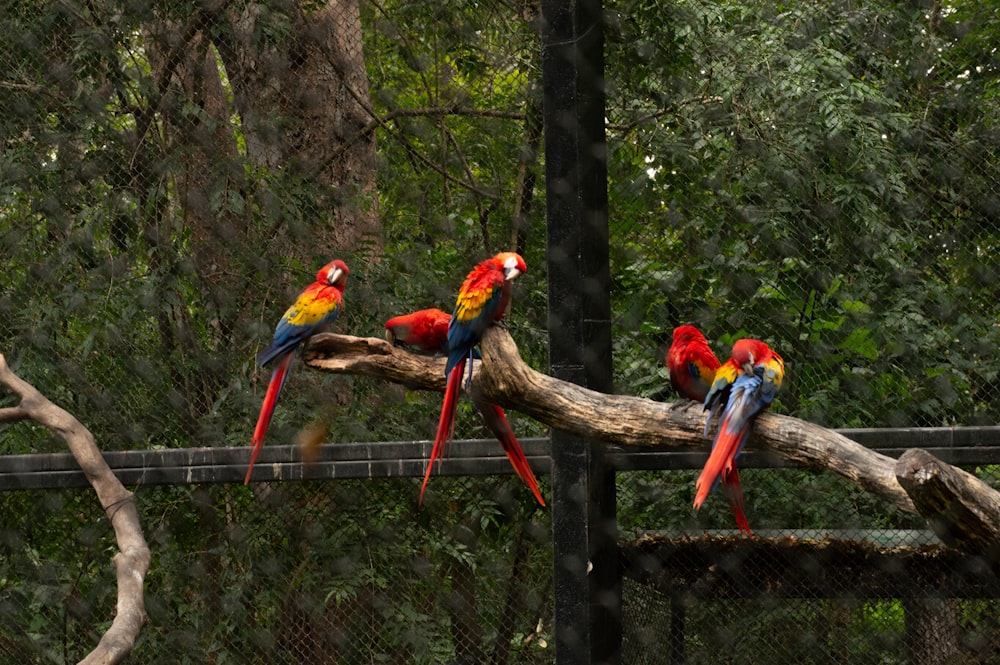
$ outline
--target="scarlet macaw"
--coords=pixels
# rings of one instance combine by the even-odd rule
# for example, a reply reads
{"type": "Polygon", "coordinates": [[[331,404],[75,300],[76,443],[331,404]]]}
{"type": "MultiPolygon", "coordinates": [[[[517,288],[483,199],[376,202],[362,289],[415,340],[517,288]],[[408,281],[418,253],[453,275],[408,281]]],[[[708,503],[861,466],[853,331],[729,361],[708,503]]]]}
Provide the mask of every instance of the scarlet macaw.
{"type": "MultiPolygon", "coordinates": [[[[410,314],[393,317],[385,324],[387,340],[393,343],[400,343],[422,351],[433,353],[442,350],[447,350],[447,337],[451,316],[439,309],[425,309],[410,314]]],[[[475,405],[482,415],[484,422],[497,438],[519,478],[529,486],[541,506],[545,506],[535,477],[528,463],[521,447],[501,407],[481,400],[475,400],[475,405]]]]}
{"type": "MultiPolygon", "coordinates": [[[[734,460],[745,444],[756,417],[771,404],[784,378],[784,360],[764,342],[754,339],[740,339],[734,344],[730,359],[721,365],[704,403],[709,415],[706,419],[705,434],[709,430],[712,410],[722,410],[712,451],[696,483],[695,509],[699,508],[721,477],[724,482],[723,488],[731,505],[736,504],[742,513],[742,491],[733,496],[731,489],[740,490],[734,460]],[[728,486],[729,473],[736,481],[728,486]]],[[[741,531],[751,535],[748,525],[736,515],[741,531]]]]}
{"type": "Polygon", "coordinates": [[[720,365],[720,362],[709,346],[705,336],[693,325],[682,325],[674,329],[672,345],[667,354],[667,363],[671,385],[682,397],[699,402],[704,402],[720,365]]]}
{"type": "Polygon", "coordinates": [[[447,337],[451,315],[439,309],[432,308],[417,311],[409,314],[392,317],[385,323],[386,339],[392,344],[400,344],[412,347],[430,353],[447,351],[447,337]]]}
{"type": "MultiPolygon", "coordinates": [[[[702,333],[695,326],[683,325],[674,329],[672,345],[667,354],[667,363],[671,384],[681,397],[700,402],[704,402],[714,381],[720,363],[702,333]]],[[[721,473],[722,491],[729,501],[730,508],[742,532],[752,535],[744,511],[742,490],[735,461],[730,468],[721,473]]]]}
{"type": "Polygon", "coordinates": [[[278,360],[266,392],[252,440],[253,449],[244,484],[249,482],[253,466],[258,456],[277,401],[288,374],[297,349],[313,335],[334,322],[343,307],[343,293],[350,270],[342,260],[334,260],[321,268],[316,275],[316,281],[305,289],[287,310],[277,324],[271,345],[259,355],[258,362],[262,367],[273,360],[278,360]]]}
{"type": "MultiPolygon", "coordinates": [[[[527,270],[522,256],[512,252],[504,252],[480,263],[468,274],[459,291],[454,312],[450,320],[447,338],[448,354],[445,372],[447,383],[436,436],[420,493],[421,502],[434,462],[442,457],[452,436],[460,382],[468,360],[470,379],[474,351],[487,327],[502,319],[511,297],[511,281],[527,270]]],[[[501,428],[497,435],[518,475],[531,487],[537,499],[543,503],[533,475],[519,444],[511,431],[509,438],[501,434],[510,429],[505,417],[497,415],[492,405],[479,407],[488,425],[501,428]]]]}

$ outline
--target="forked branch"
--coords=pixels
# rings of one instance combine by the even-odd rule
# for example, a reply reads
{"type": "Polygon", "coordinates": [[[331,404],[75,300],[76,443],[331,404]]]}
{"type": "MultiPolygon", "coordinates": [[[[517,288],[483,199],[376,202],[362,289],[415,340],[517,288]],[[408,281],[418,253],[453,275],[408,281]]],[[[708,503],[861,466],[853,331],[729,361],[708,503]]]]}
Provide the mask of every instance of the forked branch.
{"type": "Polygon", "coordinates": [[[0,382],[21,398],[17,406],[0,409],[0,423],[30,419],[49,429],[63,439],[93,487],[113,527],[119,551],[113,558],[117,579],[117,605],[115,618],[95,649],[81,661],[81,665],[110,665],[121,662],[132,649],[141,628],[147,618],[144,606],[144,579],[150,565],[150,551],[142,533],[133,494],[120,483],[106,463],[90,431],[71,414],[54,404],[32,386],[18,377],[8,366],[0,353],[0,382]]]}

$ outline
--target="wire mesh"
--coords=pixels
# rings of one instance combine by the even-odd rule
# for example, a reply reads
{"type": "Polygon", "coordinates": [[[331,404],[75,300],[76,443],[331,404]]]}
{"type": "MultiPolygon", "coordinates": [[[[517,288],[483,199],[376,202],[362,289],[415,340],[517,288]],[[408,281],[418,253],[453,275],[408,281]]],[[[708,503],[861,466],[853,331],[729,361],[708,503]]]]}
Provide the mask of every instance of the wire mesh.
{"type": "Polygon", "coordinates": [[[615,352],[621,382],[654,394],[664,386],[663,373],[641,341],[657,335],[668,344],[672,326],[688,321],[701,327],[721,357],[739,336],[762,337],[782,353],[788,364],[788,382],[775,408],[833,427],[970,425],[996,422],[993,373],[988,361],[997,345],[994,261],[986,258],[996,241],[999,189],[992,145],[996,128],[995,75],[980,41],[993,29],[963,2],[945,10],[879,2],[847,7],[841,3],[706,3],[695,0],[665,7],[643,3],[615,3],[609,33],[609,127],[613,259],[619,318],[615,352]],[[647,30],[656,16],[662,19],[660,31],[647,30]]]}
{"type": "MultiPolygon", "coordinates": [[[[353,267],[338,331],[377,336],[388,316],[433,305],[447,310],[472,260],[515,246],[531,267],[516,289],[510,328],[529,363],[545,366],[545,239],[542,177],[539,7],[532,3],[134,3],[6,2],[0,29],[0,341],[16,371],[82,420],[106,449],[245,445],[269,374],[252,363],[286,305],[324,262],[340,256],[353,267]]],[[[655,2],[606,2],[605,44],[615,389],[659,399],[670,397],[662,357],[673,326],[691,321],[703,329],[720,357],[740,335],[761,336],[785,356],[789,378],[773,409],[836,428],[997,424],[997,245],[1000,198],[995,14],[975,3],[655,2]]],[[[529,509],[507,479],[435,479],[435,500],[416,512],[413,481],[303,483],[284,485],[140,488],[140,508],[154,552],[146,626],[134,662],[552,662],[548,514],[529,509]]],[[[998,646],[994,599],[678,598],[626,579],[624,662],[673,662],[677,643],[689,662],[938,662],[961,657],[987,663],[998,646]]],[[[94,644],[113,612],[110,535],[90,492],[5,492],[0,565],[0,655],[15,662],[70,662],[94,644]]],[[[743,474],[748,514],[756,531],[808,540],[832,535],[890,547],[923,545],[924,524],[837,479],[799,470],[749,469],[743,474]]],[[[330,441],[420,439],[435,431],[437,400],[363,378],[332,380],[296,369],[272,423],[271,441],[291,441],[313,421],[330,441]]],[[[620,534],[729,532],[733,522],[721,498],[691,514],[694,472],[634,472],[618,476],[620,534]]],[[[53,452],[63,444],[41,431],[21,424],[3,431],[3,453],[53,452]]],[[[464,404],[456,427],[469,437],[481,431],[464,404]]],[[[512,415],[518,435],[541,434],[541,426],[512,415]]],[[[996,485],[994,466],[976,472],[996,485]]]]}
{"type": "MultiPolygon", "coordinates": [[[[147,579],[148,621],[129,663],[237,662],[299,663],[442,662],[553,662],[545,637],[549,634],[551,555],[546,512],[534,509],[512,490],[510,479],[436,479],[421,510],[415,504],[416,480],[264,483],[253,486],[176,486],[139,488],[136,498],[156,561],[147,579]]],[[[91,491],[55,491],[2,493],[4,528],[0,605],[5,617],[0,634],[0,659],[9,662],[75,662],[94,646],[115,608],[115,584],[109,561],[116,545],[91,491]]]]}

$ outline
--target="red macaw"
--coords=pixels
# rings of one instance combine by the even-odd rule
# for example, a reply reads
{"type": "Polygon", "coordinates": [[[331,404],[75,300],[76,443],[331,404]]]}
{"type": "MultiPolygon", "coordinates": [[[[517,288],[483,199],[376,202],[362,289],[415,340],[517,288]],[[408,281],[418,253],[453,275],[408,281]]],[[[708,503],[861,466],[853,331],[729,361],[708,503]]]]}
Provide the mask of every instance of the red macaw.
{"type": "Polygon", "coordinates": [[[536,479],[529,465],[521,447],[501,407],[491,403],[480,400],[474,400],[474,404],[481,414],[484,422],[497,438],[517,475],[531,490],[539,504],[544,507],[546,505],[543,499],[536,479]]]}
{"type": "Polygon", "coordinates": [[[674,329],[672,344],[667,355],[667,364],[671,384],[681,397],[700,402],[704,402],[720,365],[720,362],[709,346],[705,336],[693,325],[682,325],[674,329]]]}
{"type": "MultiPolygon", "coordinates": [[[[394,344],[400,343],[422,351],[432,353],[442,350],[447,350],[447,337],[451,316],[439,309],[425,309],[410,314],[393,317],[385,324],[387,340],[394,344]]],[[[484,422],[497,438],[517,475],[532,491],[540,505],[545,506],[535,477],[519,443],[501,407],[481,400],[475,400],[475,405],[482,415],[484,422]]]]}
{"type": "MultiPolygon", "coordinates": [[[[709,346],[705,337],[695,326],[683,325],[674,329],[672,345],[667,355],[667,363],[671,384],[681,397],[704,403],[721,363],[709,346]]],[[[721,475],[722,491],[727,498],[732,512],[742,533],[752,535],[744,510],[742,489],[736,465],[734,461],[730,468],[723,470],[721,475]]]]}
{"type": "MultiPolygon", "coordinates": [[[[459,291],[454,312],[450,320],[447,338],[448,354],[445,372],[447,383],[436,436],[420,493],[421,502],[434,462],[443,456],[452,436],[460,382],[468,360],[470,379],[475,348],[487,327],[502,319],[511,297],[511,281],[527,270],[522,256],[512,252],[504,252],[480,263],[468,274],[459,291]]],[[[503,446],[511,446],[508,456],[517,473],[532,489],[540,502],[541,498],[536,483],[518,442],[511,431],[510,438],[497,434],[503,446]]],[[[499,419],[491,407],[482,411],[488,425],[510,428],[505,417],[499,419]]]]}
{"type": "Polygon", "coordinates": [[[447,351],[447,337],[451,315],[439,309],[432,308],[417,311],[412,313],[391,318],[385,323],[387,341],[393,344],[400,344],[413,347],[430,353],[447,351]]]}
{"type": "MultiPolygon", "coordinates": [[[[737,481],[729,486],[724,484],[723,489],[739,489],[738,479],[735,475],[735,459],[745,444],[757,415],[768,408],[781,386],[784,376],[783,359],[763,342],[755,339],[740,339],[734,344],[730,359],[720,366],[705,402],[705,410],[710,412],[706,419],[705,432],[707,436],[711,419],[711,411],[718,409],[722,410],[712,451],[697,481],[694,508],[699,508],[721,477],[725,481],[730,473],[737,481]]],[[[735,502],[742,512],[742,491],[736,495],[726,492],[731,505],[735,502]]],[[[739,529],[751,535],[744,518],[739,529]]]]}
{"type": "Polygon", "coordinates": [[[313,335],[335,321],[343,306],[343,293],[350,270],[342,260],[335,260],[322,267],[316,275],[316,281],[305,289],[288,309],[277,324],[271,345],[259,355],[258,362],[262,367],[273,360],[278,360],[266,392],[252,440],[253,449],[244,484],[249,482],[253,466],[258,456],[277,401],[288,374],[297,349],[313,335]]]}

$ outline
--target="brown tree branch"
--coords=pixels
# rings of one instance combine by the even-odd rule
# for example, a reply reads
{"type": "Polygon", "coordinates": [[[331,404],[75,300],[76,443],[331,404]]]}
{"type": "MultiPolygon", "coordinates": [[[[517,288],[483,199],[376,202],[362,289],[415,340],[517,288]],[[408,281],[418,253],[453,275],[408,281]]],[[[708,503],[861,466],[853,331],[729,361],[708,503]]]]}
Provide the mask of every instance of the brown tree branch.
{"type": "Polygon", "coordinates": [[[1000,559],[1000,494],[974,475],[943,462],[923,449],[909,449],[896,462],[896,473],[899,483],[911,496],[919,513],[924,516],[941,541],[966,553],[984,556],[998,566],[1000,559]]]}
{"type": "Polygon", "coordinates": [[[143,585],[150,563],[150,551],[142,533],[133,494],[124,488],[107,465],[91,434],[74,416],[51,402],[32,386],[18,377],[7,365],[4,356],[0,353],[0,382],[21,398],[19,406],[0,410],[5,417],[0,420],[6,422],[29,418],[44,426],[63,439],[98,495],[99,500],[114,529],[119,551],[113,558],[117,576],[118,599],[115,618],[95,649],[81,661],[82,665],[109,665],[120,662],[132,649],[139,632],[147,617],[144,606],[143,585]]]}
{"type": "MultiPolygon", "coordinates": [[[[704,416],[700,406],[691,402],[664,403],[628,396],[603,394],[547,376],[528,367],[519,356],[516,346],[507,331],[494,327],[486,331],[481,346],[483,361],[475,363],[471,391],[505,408],[516,409],[548,425],[594,439],[612,443],[659,447],[682,447],[707,446],[707,439],[703,436],[704,416]]],[[[765,413],[758,420],[750,444],[812,468],[833,471],[902,510],[913,512],[917,509],[896,479],[894,459],[870,450],[831,430],[795,418],[765,413]]],[[[384,379],[420,389],[444,391],[444,359],[416,356],[378,339],[353,337],[328,333],[315,336],[306,353],[306,363],[315,369],[346,374],[360,374],[384,379]]]]}
{"type": "Polygon", "coordinates": [[[30,415],[22,408],[19,406],[17,407],[9,407],[0,409],[0,423],[11,423],[20,421],[30,419],[30,415]]]}
{"type": "MultiPolygon", "coordinates": [[[[922,515],[944,543],[960,551],[985,557],[1000,573],[1000,493],[971,474],[950,465],[917,448],[906,451],[898,461],[875,452],[835,432],[795,418],[766,413],[758,419],[749,443],[811,468],[834,472],[900,509],[922,515]]],[[[486,331],[481,345],[482,361],[476,363],[470,389],[474,396],[526,414],[548,425],[586,437],[612,443],[658,447],[708,446],[703,434],[704,415],[700,406],[693,402],[663,403],[634,397],[602,394],[547,376],[528,367],[519,356],[516,346],[507,331],[494,327],[486,331]]],[[[444,391],[444,359],[412,355],[381,340],[326,334],[315,337],[306,354],[307,365],[326,371],[377,377],[420,389],[444,391]]]]}

